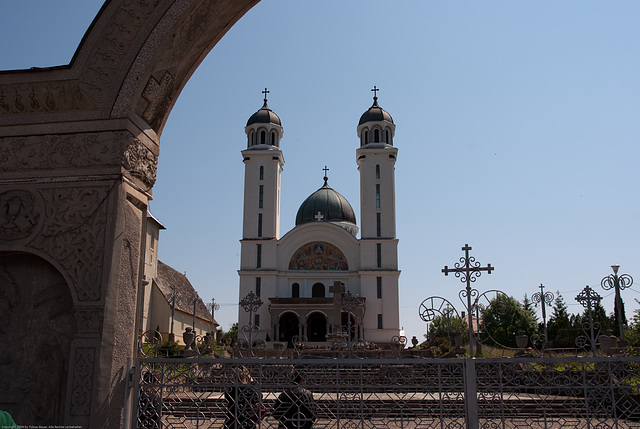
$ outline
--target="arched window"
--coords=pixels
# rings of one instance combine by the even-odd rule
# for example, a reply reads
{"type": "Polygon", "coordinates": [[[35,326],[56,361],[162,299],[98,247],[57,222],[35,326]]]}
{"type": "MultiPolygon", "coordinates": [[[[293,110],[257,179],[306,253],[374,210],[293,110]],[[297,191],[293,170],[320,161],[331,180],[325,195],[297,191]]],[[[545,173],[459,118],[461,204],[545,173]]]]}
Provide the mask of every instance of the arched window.
{"type": "Polygon", "coordinates": [[[263,180],[264,178],[264,167],[262,166],[260,166],[259,171],[259,180],[263,180]]]}
{"type": "Polygon", "coordinates": [[[387,130],[385,131],[386,135],[386,143],[390,144],[390,137],[389,130],[387,130]]]}
{"type": "Polygon", "coordinates": [[[364,143],[363,143],[364,145],[368,144],[368,131],[364,131],[364,143]]]}
{"type": "Polygon", "coordinates": [[[292,298],[299,298],[300,296],[300,285],[297,283],[293,283],[292,286],[292,298]]]}
{"type": "Polygon", "coordinates": [[[325,297],[325,286],[321,283],[315,283],[312,287],[312,297],[325,297]]]}
{"type": "Polygon", "coordinates": [[[261,131],[260,144],[266,144],[266,133],[265,131],[261,131]]]}
{"type": "Polygon", "coordinates": [[[275,146],[277,146],[276,135],[275,131],[272,131],[271,136],[271,144],[275,146]]]}
{"type": "Polygon", "coordinates": [[[251,131],[249,135],[249,146],[253,146],[255,143],[255,132],[253,131],[251,131]]]}
{"type": "Polygon", "coordinates": [[[379,142],[380,137],[379,133],[379,129],[375,129],[374,132],[374,141],[375,143],[379,142]]]}
{"type": "Polygon", "coordinates": [[[378,164],[376,164],[376,172],[375,170],[376,179],[380,179],[380,165],[378,164]]]}

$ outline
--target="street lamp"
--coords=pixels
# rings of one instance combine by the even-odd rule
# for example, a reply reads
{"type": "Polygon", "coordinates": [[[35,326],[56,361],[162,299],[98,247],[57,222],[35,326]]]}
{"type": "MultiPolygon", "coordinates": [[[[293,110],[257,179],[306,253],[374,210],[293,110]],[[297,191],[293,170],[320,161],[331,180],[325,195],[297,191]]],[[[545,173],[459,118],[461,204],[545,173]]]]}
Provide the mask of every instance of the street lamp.
{"type": "Polygon", "coordinates": [[[625,289],[633,284],[633,278],[627,274],[618,275],[618,271],[620,266],[616,264],[611,266],[614,273],[613,275],[609,275],[603,278],[600,285],[606,290],[615,289],[615,309],[618,321],[620,340],[624,342],[624,319],[622,307],[623,306],[620,291],[625,289]]]}

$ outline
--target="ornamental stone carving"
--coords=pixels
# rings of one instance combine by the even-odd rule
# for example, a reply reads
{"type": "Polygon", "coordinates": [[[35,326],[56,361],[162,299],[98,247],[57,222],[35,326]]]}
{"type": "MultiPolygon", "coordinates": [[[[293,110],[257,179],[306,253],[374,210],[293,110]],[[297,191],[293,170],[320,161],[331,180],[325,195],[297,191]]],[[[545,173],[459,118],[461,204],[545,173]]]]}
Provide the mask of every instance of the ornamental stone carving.
{"type": "Polygon", "coordinates": [[[87,111],[96,109],[96,105],[78,83],[73,81],[64,81],[55,83],[50,82],[5,86],[0,88],[0,115],[43,112],[58,111],[81,110],[87,111]]]}
{"type": "Polygon", "coordinates": [[[95,359],[95,348],[91,347],[77,347],[75,351],[73,370],[73,375],[70,414],[76,416],[85,416],[89,415],[91,403],[91,398],[93,387],[93,378],[95,359]]]}
{"type": "Polygon", "coordinates": [[[35,195],[30,192],[22,190],[13,190],[0,193],[0,241],[13,241],[26,238],[33,234],[37,229],[42,212],[41,202],[35,195]]]}
{"type": "Polygon", "coordinates": [[[157,158],[143,143],[136,139],[134,139],[127,147],[124,153],[123,164],[124,167],[131,176],[140,180],[150,189],[155,184],[157,169],[157,158]]]}
{"type": "Polygon", "coordinates": [[[45,218],[40,235],[29,245],[48,254],[64,268],[71,279],[79,301],[97,301],[101,298],[102,269],[105,241],[105,231],[107,219],[107,200],[117,181],[109,187],[103,184],[91,186],[76,187],[45,188],[40,190],[45,205],[45,218]]]}

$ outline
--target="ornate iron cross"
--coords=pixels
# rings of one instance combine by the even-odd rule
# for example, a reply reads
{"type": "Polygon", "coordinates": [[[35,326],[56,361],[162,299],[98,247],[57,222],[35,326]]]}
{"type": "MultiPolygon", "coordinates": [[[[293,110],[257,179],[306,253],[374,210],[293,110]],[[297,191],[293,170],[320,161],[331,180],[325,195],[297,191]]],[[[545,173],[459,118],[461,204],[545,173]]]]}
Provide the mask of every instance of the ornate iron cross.
{"type": "Polygon", "coordinates": [[[454,264],[455,269],[445,266],[442,270],[446,277],[450,273],[454,273],[457,278],[466,283],[466,289],[460,292],[460,299],[466,297],[467,302],[469,337],[469,342],[470,356],[473,356],[473,332],[471,296],[478,296],[478,291],[471,288],[471,283],[476,281],[482,271],[486,271],[489,275],[494,268],[488,263],[486,267],[482,267],[480,263],[475,260],[475,257],[469,256],[469,251],[473,249],[467,244],[461,249],[465,252],[465,256],[460,258],[460,260],[454,264]]]}

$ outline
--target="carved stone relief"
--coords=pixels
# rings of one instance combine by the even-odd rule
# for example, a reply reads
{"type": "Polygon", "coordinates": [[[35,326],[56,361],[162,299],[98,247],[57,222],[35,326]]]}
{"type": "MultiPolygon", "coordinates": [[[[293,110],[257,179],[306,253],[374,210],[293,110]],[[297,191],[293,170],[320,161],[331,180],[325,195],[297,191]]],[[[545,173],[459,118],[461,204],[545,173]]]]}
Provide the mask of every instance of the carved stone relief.
{"type": "Polygon", "coordinates": [[[41,233],[30,245],[34,248],[47,253],[65,269],[71,279],[79,301],[99,301],[101,296],[102,275],[105,241],[105,230],[107,222],[107,206],[108,198],[116,183],[110,187],[105,185],[87,185],[80,187],[45,188],[40,190],[45,206],[45,219],[41,233]]]}
{"type": "Polygon", "coordinates": [[[84,416],[89,415],[90,410],[93,382],[93,378],[95,358],[95,348],[91,347],[78,347],[75,351],[73,370],[73,375],[71,401],[70,414],[76,416],[84,416]]]}
{"type": "Polygon", "coordinates": [[[90,60],[85,73],[81,78],[82,83],[93,96],[99,100],[104,100],[104,90],[112,87],[111,83],[118,78],[118,70],[123,64],[123,58],[129,51],[140,30],[153,13],[161,0],[124,0],[118,9],[109,17],[103,33],[89,56],[90,60]]]}
{"type": "Polygon", "coordinates": [[[48,169],[66,169],[72,167],[86,167],[116,165],[122,166],[134,177],[140,180],[150,188],[155,183],[157,167],[157,156],[140,141],[126,131],[102,133],[87,133],[64,135],[53,135],[5,138],[0,139],[0,172],[28,171],[48,169]]]}
{"type": "Polygon", "coordinates": [[[42,207],[42,201],[30,192],[23,190],[12,190],[6,192],[0,193],[0,240],[9,241],[13,241],[27,238],[37,231],[37,227],[41,219],[42,207]]]}
{"type": "Polygon", "coordinates": [[[87,111],[96,109],[96,104],[91,100],[89,95],[81,88],[78,82],[70,81],[54,82],[50,82],[19,85],[4,86],[0,88],[0,115],[41,112],[79,110],[83,110],[87,111]]]}
{"type": "Polygon", "coordinates": [[[0,378],[2,385],[0,392],[0,403],[3,409],[9,412],[21,427],[62,423],[71,343],[76,327],[69,289],[61,275],[50,264],[33,255],[14,253],[0,253],[0,344],[4,344],[0,358],[0,378]]]}
{"type": "Polygon", "coordinates": [[[149,103],[142,114],[142,116],[146,121],[157,129],[158,122],[166,113],[170,105],[174,91],[174,77],[166,71],[159,83],[152,75],[141,96],[149,103]]]}

